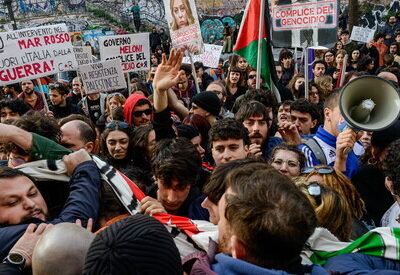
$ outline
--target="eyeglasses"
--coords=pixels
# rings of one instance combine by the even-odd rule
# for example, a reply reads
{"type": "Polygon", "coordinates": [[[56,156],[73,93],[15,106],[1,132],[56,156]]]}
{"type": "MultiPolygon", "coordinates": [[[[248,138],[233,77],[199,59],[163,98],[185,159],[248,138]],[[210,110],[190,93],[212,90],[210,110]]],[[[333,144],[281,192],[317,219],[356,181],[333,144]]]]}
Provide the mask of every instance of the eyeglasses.
{"type": "Polygon", "coordinates": [[[58,83],[49,83],[48,85],[49,89],[58,89],[66,86],[62,85],[64,84],[58,83]]]}
{"type": "Polygon", "coordinates": [[[127,129],[129,126],[129,124],[125,122],[119,121],[113,121],[111,122],[106,124],[106,128],[111,129],[117,127],[117,126],[123,129],[127,129]]]}
{"type": "Polygon", "coordinates": [[[306,167],[301,170],[301,173],[304,174],[308,174],[314,171],[315,171],[320,174],[330,174],[334,172],[334,169],[330,166],[325,166],[323,167],[318,168],[312,167],[306,167]]]}
{"type": "Polygon", "coordinates": [[[137,111],[133,112],[133,116],[137,117],[141,117],[143,114],[148,115],[152,114],[152,109],[148,109],[141,111],[137,111]]]}
{"type": "Polygon", "coordinates": [[[252,79],[256,78],[256,75],[250,75],[249,74],[248,79],[252,79]]]}
{"type": "Polygon", "coordinates": [[[285,161],[281,159],[273,159],[272,163],[275,164],[275,165],[280,167],[281,166],[285,163],[287,163],[287,166],[290,168],[295,168],[299,167],[299,162],[294,160],[287,160],[285,161]]]}
{"type": "Polygon", "coordinates": [[[333,57],[335,55],[331,54],[326,54],[325,57],[333,57]]]}
{"type": "Polygon", "coordinates": [[[321,203],[321,185],[317,182],[310,182],[306,188],[308,193],[315,198],[317,205],[320,205],[321,203]]]}

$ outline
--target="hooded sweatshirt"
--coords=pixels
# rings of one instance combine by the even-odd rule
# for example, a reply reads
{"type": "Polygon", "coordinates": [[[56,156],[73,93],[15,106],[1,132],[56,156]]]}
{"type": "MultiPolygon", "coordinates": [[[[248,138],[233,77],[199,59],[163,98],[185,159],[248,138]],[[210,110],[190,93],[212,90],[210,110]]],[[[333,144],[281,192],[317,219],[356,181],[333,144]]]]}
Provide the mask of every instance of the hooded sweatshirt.
{"type": "Polygon", "coordinates": [[[150,108],[152,105],[148,98],[142,95],[137,94],[133,94],[129,96],[125,103],[125,105],[123,111],[124,119],[128,124],[132,126],[133,122],[132,115],[133,110],[139,100],[144,99],[148,101],[150,108]]]}

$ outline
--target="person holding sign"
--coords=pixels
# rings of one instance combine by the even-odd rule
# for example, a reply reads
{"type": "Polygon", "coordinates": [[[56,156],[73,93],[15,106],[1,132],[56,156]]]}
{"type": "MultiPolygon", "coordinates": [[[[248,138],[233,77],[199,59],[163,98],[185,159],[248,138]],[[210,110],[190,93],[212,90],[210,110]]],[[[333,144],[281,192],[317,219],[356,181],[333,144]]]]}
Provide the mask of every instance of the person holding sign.
{"type": "Polygon", "coordinates": [[[170,6],[173,19],[171,26],[171,30],[177,30],[186,26],[188,26],[195,23],[195,21],[188,0],[171,0],[170,6]]]}

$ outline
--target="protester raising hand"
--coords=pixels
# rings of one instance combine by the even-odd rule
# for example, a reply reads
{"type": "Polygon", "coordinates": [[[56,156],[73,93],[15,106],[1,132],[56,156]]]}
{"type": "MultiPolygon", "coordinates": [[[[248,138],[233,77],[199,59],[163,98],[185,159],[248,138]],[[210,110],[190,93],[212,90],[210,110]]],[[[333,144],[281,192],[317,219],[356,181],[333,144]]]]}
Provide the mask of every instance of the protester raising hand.
{"type": "Polygon", "coordinates": [[[170,56],[167,61],[167,59],[165,54],[162,55],[162,62],[158,67],[153,80],[154,86],[156,90],[161,92],[166,91],[170,88],[178,83],[183,75],[184,71],[179,69],[182,63],[183,53],[179,50],[171,49],[170,56]]]}
{"type": "Polygon", "coordinates": [[[162,62],[158,67],[154,77],[153,83],[155,92],[154,93],[154,109],[156,113],[160,112],[166,109],[168,105],[168,99],[169,97],[167,91],[172,87],[182,81],[184,81],[184,71],[180,69],[182,63],[183,53],[179,50],[172,49],[169,56],[168,61],[165,54],[162,55],[162,62]]]}

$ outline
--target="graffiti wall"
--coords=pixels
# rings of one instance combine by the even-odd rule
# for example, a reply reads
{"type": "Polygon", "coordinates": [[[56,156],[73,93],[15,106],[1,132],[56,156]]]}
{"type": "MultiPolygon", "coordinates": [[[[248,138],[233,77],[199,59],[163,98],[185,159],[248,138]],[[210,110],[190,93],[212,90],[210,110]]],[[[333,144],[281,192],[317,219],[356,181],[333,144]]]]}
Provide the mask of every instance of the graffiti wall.
{"type": "MultiPolygon", "coordinates": [[[[54,16],[60,14],[67,14],[73,12],[80,12],[85,11],[86,5],[86,0],[14,0],[12,3],[12,7],[14,14],[17,19],[31,18],[47,16],[54,16]]],[[[1,5],[0,12],[0,19],[8,20],[8,12],[7,8],[1,5]]]]}
{"type": "Polygon", "coordinates": [[[364,27],[373,28],[379,28],[384,26],[386,21],[387,16],[397,14],[395,13],[400,12],[400,4],[399,0],[395,0],[386,5],[381,3],[365,2],[362,8],[364,11],[360,19],[360,25],[364,27]]]}
{"type": "Polygon", "coordinates": [[[228,23],[232,29],[233,30],[235,29],[237,24],[233,18],[228,16],[227,17],[219,18],[208,18],[203,20],[200,25],[201,25],[201,30],[204,42],[210,44],[215,44],[217,40],[222,40],[223,36],[222,37],[222,33],[225,23],[228,23]]]}
{"type": "Polygon", "coordinates": [[[198,13],[200,17],[209,16],[233,16],[243,11],[246,5],[247,1],[245,0],[197,0],[196,2],[198,13]]]}
{"type": "Polygon", "coordinates": [[[33,20],[22,22],[21,23],[21,27],[27,28],[30,27],[37,27],[41,26],[58,24],[62,23],[66,24],[68,28],[68,32],[78,32],[89,27],[93,25],[83,16],[73,15],[69,15],[71,16],[64,16],[52,19],[44,18],[33,20]]]}

